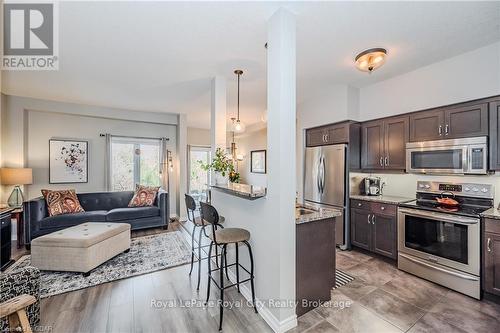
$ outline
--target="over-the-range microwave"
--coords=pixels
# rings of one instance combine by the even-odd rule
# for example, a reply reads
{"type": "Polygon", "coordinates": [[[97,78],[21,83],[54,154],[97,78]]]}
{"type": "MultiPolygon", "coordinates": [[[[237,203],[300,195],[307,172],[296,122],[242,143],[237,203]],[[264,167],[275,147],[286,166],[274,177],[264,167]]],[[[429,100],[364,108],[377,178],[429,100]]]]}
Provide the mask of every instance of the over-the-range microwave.
{"type": "Polygon", "coordinates": [[[406,171],[410,173],[439,174],[487,174],[487,158],[488,154],[487,141],[487,137],[473,137],[475,138],[453,139],[406,143],[406,171]]]}

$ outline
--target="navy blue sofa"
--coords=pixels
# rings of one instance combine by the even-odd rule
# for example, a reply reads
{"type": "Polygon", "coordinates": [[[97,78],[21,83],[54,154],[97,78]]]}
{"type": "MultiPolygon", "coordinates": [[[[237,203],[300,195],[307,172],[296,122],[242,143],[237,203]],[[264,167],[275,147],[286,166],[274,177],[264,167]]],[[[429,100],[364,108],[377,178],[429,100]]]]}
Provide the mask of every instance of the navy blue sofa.
{"type": "Polygon", "coordinates": [[[131,224],[131,229],[134,230],[157,227],[168,228],[169,216],[168,192],[160,190],[158,193],[153,206],[149,207],[137,207],[129,208],[128,205],[134,194],[133,191],[109,192],[87,193],[77,194],[79,201],[85,212],[60,215],[49,217],[46,203],[43,197],[24,202],[23,211],[24,209],[25,243],[28,248],[31,240],[40,236],[83,223],[88,222],[104,222],[127,223],[131,224]]]}

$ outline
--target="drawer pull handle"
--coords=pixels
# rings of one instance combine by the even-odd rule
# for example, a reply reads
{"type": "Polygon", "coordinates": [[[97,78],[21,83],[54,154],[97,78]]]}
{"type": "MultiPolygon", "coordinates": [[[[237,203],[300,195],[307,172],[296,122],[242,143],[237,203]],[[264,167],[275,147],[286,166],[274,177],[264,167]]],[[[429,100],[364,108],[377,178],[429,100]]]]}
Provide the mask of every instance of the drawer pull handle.
{"type": "Polygon", "coordinates": [[[493,251],[491,249],[491,238],[488,238],[487,241],[487,251],[489,252],[493,251]]]}
{"type": "Polygon", "coordinates": [[[368,214],[368,219],[367,217],[368,223],[369,224],[371,224],[370,218],[371,214],[368,214]]]}

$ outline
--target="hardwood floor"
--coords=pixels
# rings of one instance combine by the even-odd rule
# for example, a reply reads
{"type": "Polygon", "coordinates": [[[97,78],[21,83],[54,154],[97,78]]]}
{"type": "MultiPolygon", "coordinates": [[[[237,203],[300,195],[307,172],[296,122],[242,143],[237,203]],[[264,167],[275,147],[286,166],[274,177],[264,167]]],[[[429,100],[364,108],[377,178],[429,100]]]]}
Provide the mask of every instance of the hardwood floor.
{"type": "MultiPolygon", "coordinates": [[[[41,302],[41,326],[52,327],[52,332],[174,332],[218,332],[219,308],[215,302],[211,302],[208,308],[202,305],[206,297],[207,269],[205,263],[202,267],[202,281],[199,294],[196,290],[196,265],[190,278],[188,274],[190,266],[185,265],[135,277],[112,282],[44,299],[41,302]]],[[[273,332],[270,328],[237,291],[233,288],[225,291],[225,299],[242,306],[224,310],[223,332],[273,332]]],[[[135,237],[164,232],[160,229],[134,232],[135,237]]],[[[219,296],[218,291],[211,288],[211,301],[216,301],[219,296]]],[[[179,223],[173,223],[169,228],[169,232],[180,228],[179,223]]]]}

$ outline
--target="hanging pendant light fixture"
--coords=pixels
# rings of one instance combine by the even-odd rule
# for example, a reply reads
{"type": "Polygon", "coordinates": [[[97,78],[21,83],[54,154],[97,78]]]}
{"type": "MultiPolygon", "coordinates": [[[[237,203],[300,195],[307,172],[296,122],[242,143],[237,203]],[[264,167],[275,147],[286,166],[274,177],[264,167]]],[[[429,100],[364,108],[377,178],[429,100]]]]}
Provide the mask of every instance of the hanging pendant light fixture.
{"type": "Polygon", "coordinates": [[[237,99],[237,117],[233,127],[234,131],[235,132],[239,133],[244,132],[245,128],[245,126],[240,120],[240,77],[243,73],[243,71],[241,70],[235,70],[234,72],[237,76],[237,92],[238,90],[237,99]]]}

